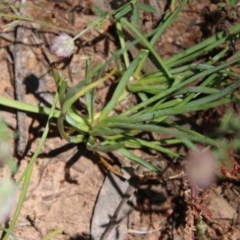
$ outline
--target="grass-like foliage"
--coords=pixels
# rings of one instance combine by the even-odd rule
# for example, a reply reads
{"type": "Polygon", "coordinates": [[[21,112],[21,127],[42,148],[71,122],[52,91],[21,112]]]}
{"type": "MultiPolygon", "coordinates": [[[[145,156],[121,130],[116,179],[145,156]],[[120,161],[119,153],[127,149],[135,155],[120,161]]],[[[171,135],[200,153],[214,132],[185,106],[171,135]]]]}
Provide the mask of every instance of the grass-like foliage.
{"type": "MultiPolygon", "coordinates": [[[[194,112],[218,106],[232,102],[238,101],[238,97],[232,93],[240,86],[239,76],[234,70],[240,59],[240,52],[234,48],[234,42],[239,38],[240,24],[233,25],[228,32],[222,31],[198,44],[163,61],[154,47],[161,34],[175,21],[178,14],[188,2],[185,0],[171,12],[167,11],[157,26],[145,36],[139,28],[140,11],[155,11],[149,6],[135,1],[131,1],[111,14],[107,14],[96,8],[97,18],[89,24],[89,27],[101,28],[107,21],[111,21],[116,27],[120,44],[120,48],[106,63],[92,66],[90,58],[86,63],[85,76],[75,87],[68,87],[68,80],[63,78],[58,70],[53,67],[52,72],[57,86],[61,108],[54,111],[53,116],[57,118],[58,128],[63,138],[70,142],[77,143],[84,142],[89,150],[96,151],[111,151],[116,150],[131,159],[157,173],[161,170],[135,155],[129,150],[137,148],[150,148],[173,157],[179,157],[178,153],[171,150],[170,145],[177,144],[183,144],[191,148],[197,143],[205,144],[218,147],[218,142],[191,129],[186,125],[178,123],[178,117],[185,113],[194,112]],[[109,79],[114,79],[116,86],[108,102],[102,107],[101,111],[96,112],[95,94],[99,86],[109,79]],[[115,112],[116,106],[127,100],[131,94],[137,97],[138,102],[131,105],[122,112],[115,112]],[[85,98],[87,114],[80,113],[75,104],[80,98],[85,98]],[[146,132],[162,134],[167,137],[160,140],[144,137],[146,132]],[[133,60],[129,52],[134,45],[140,46],[138,55],[133,60]],[[155,67],[149,70],[145,70],[146,61],[151,61],[155,67]],[[134,38],[129,44],[127,37],[130,33],[134,38]],[[210,58],[206,59],[206,55],[211,52],[214,54],[210,58]],[[113,62],[116,68],[109,70],[113,62]]],[[[13,100],[0,97],[0,103],[4,105],[27,111],[49,114],[50,109],[19,102],[13,100]]]]}
{"type": "Polygon", "coordinates": [[[239,76],[232,67],[238,63],[240,58],[240,51],[235,51],[230,55],[235,40],[239,37],[240,24],[233,26],[228,33],[220,32],[208,39],[176,55],[163,61],[154,48],[155,43],[159,37],[176,18],[178,13],[188,1],[183,1],[173,13],[167,12],[156,28],[146,36],[141,33],[138,27],[139,11],[142,7],[146,11],[154,11],[150,7],[131,1],[111,15],[105,15],[98,10],[99,17],[103,23],[108,17],[115,23],[121,47],[104,65],[91,66],[91,60],[87,61],[85,78],[78,84],[71,88],[67,88],[67,82],[56,69],[53,70],[59,94],[61,106],[58,118],[58,127],[61,134],[67,141],[77,143],[82,142],[86,143],[87,148],[93,151],[118,151],[130,159],[148,168],[152,171],[159,173],[160,169],[137,156],[132,153],[130,149],[150,148],[173,157],[179,157],[179,155],[168,147],[173,144],[184,144],[191,149],[195,143],[205,144],[218,147],[218,142],[191,129],[182,123],[178,124],[177,117],[185,113],[198,111],[237,101],[236,97],[231,93],[240,86],[239,76]],[[101,111],[96,112],[94,99],[98,87],[109,78],[114,78],[117,84],[108,102],[102,107],[101,111]],[[115,111],[117,106],[128,99],[130,95],[134,95],[139,99],[137,103],[131,105],[125,110],[119,113],[115,111]],[[85,97],[87,114],[81,114],[75,106],[80,97],[85,97]],[[135,44],[142,46],[137,56],[131,59],[128,51],[135,44]],[[163,134],[168,137],[157,140],[153,138],[146,138],[145,132],[163,134]],[[146,71],[144,67],[148,59],[154,63],[155,69],[146,71]],[[126,31],[136,38],[133,42],[127,43],[126,31]],[[210,60],[206,60],[205,54],[209,52],[215,52],[210,60]],[[107,70],[114,60],[116,68],[111,71],[107,70]],[[130,18],[125,16],[132,14],[130,18]]]}
{"type": "MultiPolygon", "coordinates": [[[[23,176],[23,186],[18,207],[10,226],[10,230],[14,227],[27,191],[33,165],[47,136],[50,119],[57,119],[58,130],[63,138],[72,143],[85,143],[87,148],[95,152],[107,152],[116,151],[133,161],[160,175],[161,169],[135,154],[133,149],[150,149],[173,158],[180,157],[180,153],[176,152],[172,146],[183,145],[192,149],[197,144],[207,145],[217,149],[223,147],[222,141],[200,133],[181,121],[181,117],[185,114],[203,110],[239,101],[239,96],[233,93],[240,87],[240,76],[235,70],[240,60],[240,52],[234,48],[234,44],[240,35],[240,23],[233,26],[227,31],[222,31],[199,43],[173,56],[163,60],[155,49],[155,45],[163,32],[176,20],[178,14],[189,1],[183,0],[179,6],[172,6],[170,10],[166,11],[161,20],[151,32],[143,34],[140,29],[140,12],[145,11],[149,12],[154,11],[151,7],[133,0],[112,13],[105,13],[96,8],[97,19],[90,23],[89,27],[101,28],[109,20],[115,27],[119,43],[119,49],[104,64],[92,65],[91,59],[86,61],[85,76],[75,87],[68,87],[68,80],[63,78],[60,71],[53,66],[51,70],[58,90],[52,109],[36,106],[0,96],[0,104],[20,110],[49,115],[49,118],[41,142],[23,176]],[[104,83],[110,80],[114,81],[114,87],[108,100],[100,108],[96,107],[95,94],[104,83]],[[82,113],[77,107],[80,98],[84,100],[86,112],[82,113]],[[127,108],[119,112],[119,106],[123,106],[132,95],[136,100],[129,103],[127,108]],[[131,55],[131,50],[134,46],[140,50],[136,56],[131,55]],[[146,65],[149,60],[152,64],[152,69],[148,69],[146,65]],[[55,105],[58,100],[61,108],[55,110],[55,105]],[[135,39],[129,43],[129,34],[135,39]]],[[[19,18],[20,20],[31,21],[31,19],[19,18]]]]}

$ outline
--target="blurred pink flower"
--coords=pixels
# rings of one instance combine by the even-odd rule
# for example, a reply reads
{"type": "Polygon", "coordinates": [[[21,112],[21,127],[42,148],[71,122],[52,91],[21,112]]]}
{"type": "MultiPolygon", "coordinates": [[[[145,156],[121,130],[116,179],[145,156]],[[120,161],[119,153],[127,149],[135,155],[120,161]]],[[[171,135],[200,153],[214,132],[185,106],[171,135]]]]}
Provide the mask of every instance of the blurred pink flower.
{"type": "Polygon", "coordinates": [[[200,190],[204,190],[206,189],[216,181],[216,173],[217,161],[210,149],[209,147],[205,147],[205,148],[199,146],[197,149],[189,151],[188,155],[187,156],[187,165],[186,174],[189,182],[192,189],[193,194],[192,192],[193,197],[197,197],[197,195],[200,190]]]}
{"type": "Polygon", "coordinates": [[[53,43],[51,47],[51,51],[57,55],[59,57],[68,57],[72,55],[74,48],[74,39],[70,36],[64,33],[63,33],[58,36],[54,38],[53,43]]]}

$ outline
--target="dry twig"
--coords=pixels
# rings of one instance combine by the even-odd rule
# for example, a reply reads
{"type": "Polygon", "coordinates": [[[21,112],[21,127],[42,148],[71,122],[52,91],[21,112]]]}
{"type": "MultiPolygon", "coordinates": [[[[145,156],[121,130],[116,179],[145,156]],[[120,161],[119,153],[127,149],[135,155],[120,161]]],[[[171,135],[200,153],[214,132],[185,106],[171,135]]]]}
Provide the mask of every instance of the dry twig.
{"type": "MultiPolygon", "coordinates": [[[[15,98],[19,101],[24,101],[24,94],[25,96],[23,85],[22,74],[22,64],[21,60],[22,52],[21,42],[23,37],[23,23],[20,21],[16,28],[15,37],[15,43],[11,49],[12,54],[13,58],[13,70],[14,76],[15,94],[15,98]]],[[[17,153],[20,157],[21,156],[25,153],[27,142],[27,135],[26,118],[25,113],[18,111],[17,112],[17,120],[18,134],[17,153]]],[[[21,0],[21,6],[19,12],[19,14],[23,15],[25,11],[24,10],[24,4],[25,6],[27,0],[21,0]]]]}

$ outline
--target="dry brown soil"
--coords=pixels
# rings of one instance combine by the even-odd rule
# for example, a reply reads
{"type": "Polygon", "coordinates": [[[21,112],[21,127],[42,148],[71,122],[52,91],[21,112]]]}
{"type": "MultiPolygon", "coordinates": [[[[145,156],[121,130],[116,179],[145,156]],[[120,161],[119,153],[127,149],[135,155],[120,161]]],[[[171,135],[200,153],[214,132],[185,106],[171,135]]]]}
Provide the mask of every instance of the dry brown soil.
{"type": "MultiPolygon", "coordinates": [[[[50,134],[34,167],[26,199],[14,232],[18,240],[36,240],[41,239],[54,229],[61,229],[62,233],[52,239],[91,239],[90,226],[94,208],[97,201],[98,194],[106,176],[106,169],[99,163],[99,159],[93,154],[87,151],[83,145],[76,146],[68,143],[60,137],[54,121],[51,126],[50,134]]],[[[25,10],[25,14],[37,20],[48,22],[62,29],[37,23],[24,23],[24,30],[20,45],[21,79],[25,102],[37,104],[50,104],[56,89],[53,78],[49,72],[49,65],[44,54],[52,61],[60,62],[59,66],[71,85],[78,83],[84,75],[84,67],[85,61],[90,55],[95,63],[105,61],[117,47],[116,40],[112,33],[100,33],[94,30],[83,36],[77,44],[75,53],[69,61],[62,61],[49,51],[49,45],[56,34],[62,31],[71,34],[75,34],[85,28],[94,17],[92,10],[92,4],[88,0],[82,1],[73,0],[53,1],[42,0],[36,1],[26,0],[28,6],[25,10]]],[[[150,178],[139,183],[132,195],[135,195],[134,205],[127,217],[127,231],[123,239],[153,240],[158,239],[184,239],[184,232],[187,209],[183,183],[181,179],[167,183],[160,179],[150,178]]],[[[206,198],[200,205],[204,205],[211,213],[205,220],[209,228],[209,239],[240,239],[239,216],[239,184],[223,181],[211,189],[206,198]]],[[[204,0],[191,0],[179,16],[178,20],[160,39],[157,46],[160,55],[164,58],[201,41],[205,37],[215,31],[216,26],[212,23],[206,24],[202,11],[208,6],[212,10],[216,9],[216,5],[204,0]],[[206,28],[204,33],[202,27],[205,23],[206,28]]],[[[10,98],[14,98],[13,69],[14,56],[11,52],[16,43],[14,34],[17,22],[8,18],[3,18],[0,23],[1,28],[0,39],[0,95],[10,98]]],[[[46,119],[35,114],[25,114],[26,131],[22,134],[27,141],[27,151],[23,157],[14,157],[20,164],[16,179],[21,175],[38,144],[46,119]]],[[[149,0],[150,4],[158,9],[156,14],[143,16],[144,20],[143,31],[148,31],[161,16],[165,9],[167,1],[159,1],[149,0]]],[[[11,129],[16,130],[16,111],[0,106],[0,116],[5,119],[11,129]]],[[[166,176],[177,174],[182,171],[183,163],[173,163],[169,169],[166,176]]],[[[152,161],[161,161],[162,166],[167,166],[167,160],[155,156],[152,161]]],[[[111,5],[104,0],[101,5],[105,11],[111,9],[111,5]]],[[[103,101],[104,89],[97,94],[97,101],[103,101]]],[[[4,170],[0,176],[8,175],[8,172],[4,170]]],[[[199,220],[197,214],[195,219],[199,220]]],[[[14,3],[18,1],[8,1],[14,3]]]]}

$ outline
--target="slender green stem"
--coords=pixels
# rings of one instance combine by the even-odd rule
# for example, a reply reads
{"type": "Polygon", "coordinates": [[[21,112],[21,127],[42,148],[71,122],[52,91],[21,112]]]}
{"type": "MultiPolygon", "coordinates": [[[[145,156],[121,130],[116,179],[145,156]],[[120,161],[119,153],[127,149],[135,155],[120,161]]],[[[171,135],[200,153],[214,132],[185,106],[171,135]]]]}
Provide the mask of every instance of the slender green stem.
{"type": "MultiPolygon", "coordinates": [[[[170,25],[175,19],[180,11],[184,8],[188,1],[189,0],[183,0],[178,8],[171,14],[168,11],[167,14],[167,18],[164,22],[160,22],[156,32],[151,39],[150,43],[153,47],[154,46],[161,35],[170,25]]],[[[175,6],[175,1],[177,0],[172,0],[171,2],[171,6],[175,6]]]]}
{"type": "Polygon", "coordinates": [[[58,94],[56,94],[54,99],[53,102],[45,128],[42,136],[36,150],[29,163],[25,171],[25,175],[23,185],[21,189],[21,195],[20,193],[18,204],[11,222],[10,223],[9,230],[4,237],[3,240],[8,240],[10,236],[10,235],[13,231],[15,226],[24,202],[27,192],[31,177],[32,172],[34,165],[35,162],[42,148],[47,137],[49,131],[50,121],[54,114],[56,105],[58,98],[58,94]]]}
{"type": "Polygon", "coordinates": [[[116,105],[118,103],[119,99],[124,91],[126,87],[127,83],[133,75],[134,72],[137,67],[138,64],[145,55],[145,51],[143,52],[141,52],[137,58],[135,58],[125,72],[120,80],[118,85],[114,92],[114,93],[110,100],[102,111],[100,115],[99,120],[106,118],[116,105]]]}
{"type": "MultiPolygon", "coordinates": [[[[120,45],[122,49],[126,49],[126,45],[125,40],[123,34],[123,30],[121,25],[118,21],[116,24],[116,28],[118,32],[118,34],[120,45]]],[[[125,64],[125,68],[127,68],[129,66],[130,62],[129,57],[127,51],[124,51],[123,53],[123,57],[125,64]]]]}
{"type": "Polygon", "coordinates": [[[159,55],[154,49],[152,46],[142,33],[139,32],[126,18],[122,18],[120,21],[122,25],[128,27],[144,44],[155,58],[158,62],[161,67],[168,77],[170,79],[172,79],[173,78],[171,73],[170,72],[168,68],[162,60],[159,55]]]}
{"type": "MultiPolygon", "coordinates": [[[[8,107],[22,111],[26,111],[28,112],[40,114],[49,115],[51,111],[51,109],[47,107],[43,107],[34,105],[27,103],[22,102],[12,99],[1,96],[0,97],[0,105],[7,107],[8,107]]],[[[53,115],[54,119],[55,118],[59,117],[60,113],[60,111],[55,109],[53,115]]]]}

